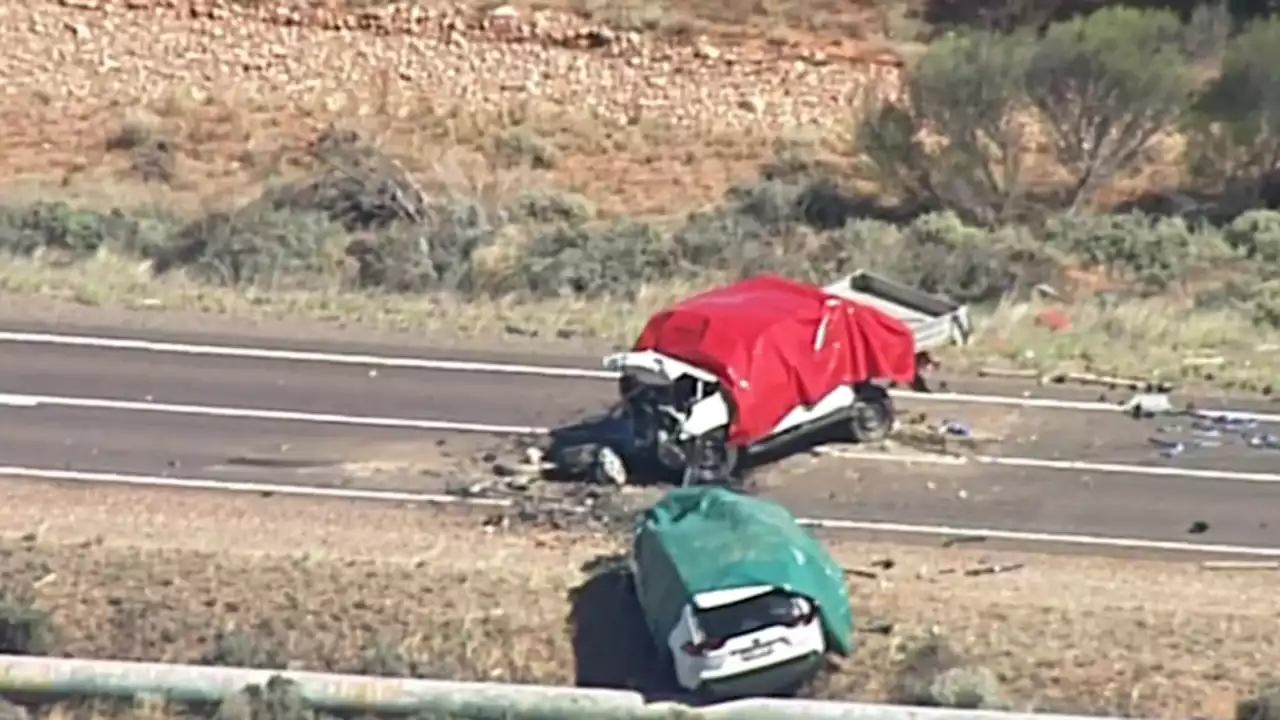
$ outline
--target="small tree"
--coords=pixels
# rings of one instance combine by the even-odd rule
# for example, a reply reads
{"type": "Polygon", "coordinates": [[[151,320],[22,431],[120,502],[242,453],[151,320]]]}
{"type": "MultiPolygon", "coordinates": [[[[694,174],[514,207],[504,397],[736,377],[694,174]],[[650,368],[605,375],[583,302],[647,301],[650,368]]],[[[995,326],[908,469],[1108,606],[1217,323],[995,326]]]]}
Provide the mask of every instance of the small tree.
{"type": "Polygon", "coordinates": [[[862,120],[856,131],[857,146],[878,181],[890,190],[927,207],[951,209],[968,222],[993,224],[1013,213],[1024,191],[1024,119],[1018,112],[1026,98],[1024,80],[1031,55],[1032,37],[1023,33],[1005,36],[988,31],[959,35],[933,44],[906,74],[901,96],[881,103],[862,120]]]}
{"type": "MultiPolygon", "coordinates": [[[[1221,73],[1205,90],[1197,100],[1188,116],[1188,157],[1193,176],[1224,186],[1229,204],[1239,209],[1257,205],[1262,198],[1276,191],[1271,186],[1280,181],[1280,71],[1280,20],[1270,18],[1252,23],[1228,44],[1221,73]]],[[[1270,205],[1279,198],[1268,198],[1270,205]]]]}
{"type": "Polygon", "coordinates": [[[1171,126],[1187,108],[1194,85],[1191,69],[1182,52],[1182,29],[1177,15],[1167,11],[1145,11],[1122,7],[1108,7],[1085,17],[1052,25],[1036,48],[1027,81],[1029,94],[1047,128],[1056,157],[1073,179],[1067,202],[1070,211],[1080,208],[1120,173],[1133,169],[1157,135],[1171,126]]]}

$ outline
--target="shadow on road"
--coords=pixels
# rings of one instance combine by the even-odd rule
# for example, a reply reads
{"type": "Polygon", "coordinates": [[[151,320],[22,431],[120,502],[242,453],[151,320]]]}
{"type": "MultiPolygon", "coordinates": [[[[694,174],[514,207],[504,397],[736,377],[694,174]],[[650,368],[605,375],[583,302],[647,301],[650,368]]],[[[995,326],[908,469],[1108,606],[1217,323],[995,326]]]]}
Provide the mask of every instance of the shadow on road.
{"type": "Polygon", "coordinates": [[[623,556],[604,556],[589,562],[583,568],[589,578],[570,592],[572,639],[575,655],[576,684],[581,687],[624,689],[642,693],[651,700],[672,698],[675,683],[670,668],[663,668],[634,594],[631,575],[623,556]]]}

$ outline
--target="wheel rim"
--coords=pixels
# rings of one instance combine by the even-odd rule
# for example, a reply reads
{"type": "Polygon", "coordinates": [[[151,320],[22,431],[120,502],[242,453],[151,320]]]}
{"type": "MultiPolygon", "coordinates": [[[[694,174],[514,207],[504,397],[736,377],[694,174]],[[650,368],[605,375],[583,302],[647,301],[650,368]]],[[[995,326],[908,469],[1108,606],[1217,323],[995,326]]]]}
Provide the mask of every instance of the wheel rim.
{"type": "Polygon", "coordinates": [[[602,448],[599,453],[597,459],[602,475],[609,481],[616,485],[623,485],[626,481],[626,470],[621,458],[616,452],[609,448],[602,448]]]}
{"type": "Polygon", "coordinates": [[[855,424],[860,436],[870,438],[878,437],[887,431],[887,419],[881,407],[871,404],[860,404],[855,411],[855,424]]]}

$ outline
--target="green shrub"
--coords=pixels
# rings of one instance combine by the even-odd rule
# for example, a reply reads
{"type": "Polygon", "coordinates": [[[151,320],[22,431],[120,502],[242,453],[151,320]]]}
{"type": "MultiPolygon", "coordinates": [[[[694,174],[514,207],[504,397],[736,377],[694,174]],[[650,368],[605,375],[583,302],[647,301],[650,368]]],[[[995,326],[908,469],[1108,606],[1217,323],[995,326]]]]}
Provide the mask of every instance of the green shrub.
{"type": "Polygon", "coordinates": [[[1173,12],[1110,7],[1084,17],[1051,26],[1038,43],[1031,61],[1026,87],[1042,121],[1048,129],[1056,158],[1072,177],[1066,204],[1072,210],[1083,206],[1116,177],[1136,168],[1154,137],[1174,124],[1190,104],[1195,79],[1178,43],[1183,29],[1173,12]]]}
{"type": "Polygon", "coordinates": [[[1223,241],[1221,233],[1206,227],[1192,227],[1184,220],[1174,217],[1160,218],[1133,213],[1120,215],[1079,214],[1053,217],[1044,226],[1044,242],[1079,261],[1083,267],[1103,269],[1130,280],[1134,294],[1147,295],[1159,293],[1179,284],[1197,270],[1210,269],[1232,258],[1232,251],[1223,241]]]}
{"type": "Polygon", "coordinates": [[[545,170],[554,168],[559,162],[559,150],[551,141],[529,128],[521,126],[508,129],[494,138],[492,152],[496,159],[504,165],[510,167],[527,165],[535,169],[545,170]]]}
{"type": "Polygon", "coordinates": [[[50,615],[35,605],[30,599],[8,593],[0,593],[0,653],[16,655],[47,655],[53,651],[56,638],[50,615]]]}
{"type": "Polygon", "coordinates": [[[1189,169],[1193,176],[1214,185],[1222,185],[1227,204],[1237,212],[1262,202],[1269,206],[1280,206],[1280,72],[1280,18],[1256,21],[1228,44],[1221,71],[1199,97],[1188,115],[1187,128],[1189,169]]]}
{"type": "Polygon", "coordinates": [[[971,709],[1008,710],[1011,705],[1006,692],[996,675],[987,668],[968,663],[941,638],[930,636],[918,640],[910,646],[896,669],[893,683],[890,689],[890,701],[896,704],[931,707],[946,707],[971,709]]]}
{"type": "Polygon", "coordinates": [[[607,223],[555,226],[537,234],[527,248],[518,273],[509,280],[508,289],[535,297],[557,297],[572,296],[594,298],[606,296],[633,297],[646,284],[661,282],[679,276],[681,258],[668,237],[649,224],[627,220],[607,223]]]}
{"type": "Polygon", "coordinates": [[[1059,263],[1024,227],[1012,226],[991,230],[965,225],[955,214],[941,213],[923,216],[904,229],[898,255],[885,271],[898,279],[930,292],[944,294],[960,301],[973,303],[994,302],[1008,294],[1050,279],[1059,263]]]}
{"type": "Polygon", "coordinates": [[[213,720],[320,720],[323,716],[315,711],[306,701],[296,683],[280,676],[273,676],[265,684],[247,686],[221,703],[213,716],[213,720]]]}
{"type": "Polygon", "coordinates": [[[1280,720],[1280,683],[1271,682],[1263,685],[1256,695],[1242,700],[1237,703],[1235,715],[1235,720],[1280,720]]]}
{"type": "Polygon", "coordinates": [[[1015,215],[1024,191],[1025,150],[1024,121],[1017,113],[1025,104],[1027,71],[1032,56],[1033,38],[1025,34],[1005,36],[990,32],[967,33],[933,43],[905,74],[902,98],[885,101],[862,119],[855,131],[855,143],[875,181],[908,203],[953,210],[968,222],[992,224],[1015,215]],[[927,130],[941,139],[933,143],[921,134],[927,130]]]}
{"type": "Polygon", "coordinates": [[[1280,212],[1268,210],[1252,210],[1242,214],[1226,227],[1224,233],[1225,243],[1241,256],[1252,262],[1259,271],[1266,277],[1280,278],[1280,212]]]}
{"type": "Polygon", "coordinates": [[[146,209],[127,212],[116,210],[105,212],[77,208],[64,202],[41,201],[25,206],[0,205],[0,253],[21,257],[42,256],[62,263],[85,259],[106,247],[145,256],[164,245],[166,234],[175,221],[169,217],[146,209]]]}
{"type": "Polygon", "coordinates": [[[216,632],[207,651],[203,654],[199,662],[204,665],[265,669],[283,669],[287,667],[289,659],[281,640],[271,628],[264,625],[253,629],[221,629],[216,632]]]}

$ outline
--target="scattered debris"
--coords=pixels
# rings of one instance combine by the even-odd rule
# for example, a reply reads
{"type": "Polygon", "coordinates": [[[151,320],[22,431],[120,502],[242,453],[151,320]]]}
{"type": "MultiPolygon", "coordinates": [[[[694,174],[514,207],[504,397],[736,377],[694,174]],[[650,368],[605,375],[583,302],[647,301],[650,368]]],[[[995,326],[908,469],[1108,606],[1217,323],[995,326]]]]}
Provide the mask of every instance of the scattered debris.
{"type": "Polygon", "coordinates": [[[1054,308],[1046,308],[1039,311],[1035,317],[1035,323],[1040,326],[1045,327],[1052,331],[1057,332],[1069,330],[1071,326],[1071,322],[1069,317],[1064,311],[1054,308]]]}
{"type": "Polygon", "coordinates": [[[1137,419],[1147,419],[1162,415],[1168,415],[1176,413],[1167,393],[1141,393],[1134,396],[1120,408],[1125,412],[1137,419]]]}
{"type": "Polygon", "coordinates": [[[977,373],[979,377],[1011,378],[1016,379],[1040,379],[1045,376],[1039,371],[1026,369],[998,368],[980,368],[977,373]]]}
{"type": "Polygon", "coordinates": [[[1112,389],[1126,389],[1136,392],[1156,394],[1167,394],[1174,391],[1175,386],[1169,381],[1061,370],[1047,371],[1024,369],[985,367],[977,371],[978,377],[991,377],[1035,380],[1038,385],[1061,385],[1071,383],[1088,386],[1097,386],[1112,389]]]}
{"type": "Polygon", "coordinates": [[[1211,357],[1192,357],[1183,359],[1182,364],[1185,367],[1217,367],[1226,364],[1226,359],[1221,356],[1213,356],[1211,357]]]}
{"type": "Polygon", "coordinates": [[[949,538],[942,543],[941,547],[946,548],[951,548],[961,544],[977,543],[986,542],[988,538],[981,536],[965,536],[961,537],[949,538]]]}
{"type": "Polygon", "coordinates": [[[861,626],[855,628],[855,631],[862,634],[873,634],[887,636],[891,635],[896,626],[892,621],[884,620],[868,620],[863,622],[861,626]]]}
{"type": "Polygon", "coordinates": [[[1280,436],[1271,432],[1264,432],[1258,422],[1248,415],[1230,412],[1209,412],[1191,409],[1179,414],[1192,418],[1190,423],[1171,423],[1157,426],[1149,442],[1159,449],[1159,454],[1166,458],[1175,457],[1191,449],[1216,448],[1237,444],[1247,448],[1270,450],[1280,449],[1280,436]]]}
{"type": "Polygon", "coordinates": [[[952,420],[944,419],[941,423],[938,429],[942,434],[952,436],[966,438],[973,438],[973,433],[970,427],[962,423],[952,420]]]}
{"type": "Polygon", "coordinates": [[[1011,564],[1004,564],[982,565],[972,568],[966,569],[962,574],[971,577],[987,575],[1002,574],[1019,570],[1025,568],[1025,563],[1015,563],[1011,564]]]}

